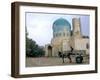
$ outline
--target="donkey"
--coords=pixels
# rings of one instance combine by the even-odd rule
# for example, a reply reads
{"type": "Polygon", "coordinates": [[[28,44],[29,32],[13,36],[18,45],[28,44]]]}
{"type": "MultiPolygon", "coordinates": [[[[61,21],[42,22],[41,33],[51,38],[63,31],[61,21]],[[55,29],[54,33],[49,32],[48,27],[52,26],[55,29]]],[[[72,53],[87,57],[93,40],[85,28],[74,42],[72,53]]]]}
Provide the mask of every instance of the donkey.
{"type": "Polygon", "coordinates": [[[74,55],[73,50],[73,49],[74,48],[70,47],[71,48],[70,52],[66,53],[68,54],[64,53],[63,53],[59,51],[58,54],[58,55],[61,59],[62,57],[63,63],[65,62],[64,59],[64,58],[68,58],[71,64],[72,61],[71,56],[72,55],[74,55]]]}
{"type": "Polygon", "coordinates": [[[64,58],[68,58],[71,64],[72,60],[71,57],[72,53],[70,52],[66,54],[63,53],[59,51],[58,54],[58,55],[61,59],[62,57],[63,63],[65,63],[64,58]]]}

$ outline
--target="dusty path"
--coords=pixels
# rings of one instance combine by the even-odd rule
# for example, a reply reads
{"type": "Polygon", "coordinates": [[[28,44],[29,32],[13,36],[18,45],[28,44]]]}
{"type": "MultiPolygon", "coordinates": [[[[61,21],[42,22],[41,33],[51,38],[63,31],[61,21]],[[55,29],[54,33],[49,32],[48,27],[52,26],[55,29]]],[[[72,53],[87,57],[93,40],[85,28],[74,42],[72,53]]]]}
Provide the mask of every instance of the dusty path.
{"type": "MultiPolygon", "coordinates": [[[[41,57],[39,58],[26,58],[26,67],[30,67],[43,66],[52,66],[65,65],[71,65],[76,64],[75,59],[76,58],[72,58],[72,63],[69,63],[69,62],[68,58],[65,58],[65,63],[62,62],[62,58],[54,57],[41,57]]],[[[88,64],[89,62],[90,61],[84,58],[84,62],[81,64],[88,64]]]]}

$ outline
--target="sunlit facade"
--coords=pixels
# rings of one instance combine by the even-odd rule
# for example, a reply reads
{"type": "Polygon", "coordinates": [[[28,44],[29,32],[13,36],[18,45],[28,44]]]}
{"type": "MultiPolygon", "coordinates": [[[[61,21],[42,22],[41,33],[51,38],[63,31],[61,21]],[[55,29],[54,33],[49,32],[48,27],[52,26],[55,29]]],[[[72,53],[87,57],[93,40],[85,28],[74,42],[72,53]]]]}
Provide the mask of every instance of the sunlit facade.
{"type": "Polygon", "coordinates": [[[81,32],[81,25],[80,18],[73,18],[72,21],[72,27],[71,25],[67,20],[63,18],[60,18],[55,21],[54,22],[52,27],[53,31],[53,38],[51,40],[51,44],[49,44],[45,45],[45,56],[58,56],[58,52],[60,51],[64,53],[69,51],[71,50],[71,46],[74,50],[82,50],[86,51],[86,54],[89,54],[89,37],[83,36],[81,32]]]}

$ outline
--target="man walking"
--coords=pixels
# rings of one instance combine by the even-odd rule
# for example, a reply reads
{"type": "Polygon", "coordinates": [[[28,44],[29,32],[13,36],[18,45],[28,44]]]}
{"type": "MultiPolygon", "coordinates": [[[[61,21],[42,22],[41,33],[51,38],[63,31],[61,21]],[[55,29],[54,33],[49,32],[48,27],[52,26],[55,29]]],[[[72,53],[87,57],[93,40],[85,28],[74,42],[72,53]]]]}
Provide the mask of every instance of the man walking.
{"type": "Polygon", "coordinates": [[[72,62],[71,56],[73,53],[73,48],[71,47],[70,46],[71,50],[68,54],[67,56],[70,61],[71,64],[72,62]]]}

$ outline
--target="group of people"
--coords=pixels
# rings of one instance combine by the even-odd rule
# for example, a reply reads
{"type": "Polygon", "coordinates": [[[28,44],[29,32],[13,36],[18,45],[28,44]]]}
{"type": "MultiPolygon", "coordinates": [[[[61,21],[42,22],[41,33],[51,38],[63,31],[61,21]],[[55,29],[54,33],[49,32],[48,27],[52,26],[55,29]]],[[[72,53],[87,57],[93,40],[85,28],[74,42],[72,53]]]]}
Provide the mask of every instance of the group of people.
{"type": "MultiPolygon", "coordinates": [[[[62,53],[60,50],[58,53],[59,57],[61,57],[63,61],[63,63],[65,63],[64,58],[68,58],[69,59],[69,63],[72,63],[72,60],[71,55],[74,55],[73,50],[75,50],[71,47],[69,48],[71,48],[70,52],[66,54],[67,53],[62,53]]],[[[81,52],[76,58],[76,63],[82,63],[83,59],[82,55],[81,57],[81,52]]]]}

